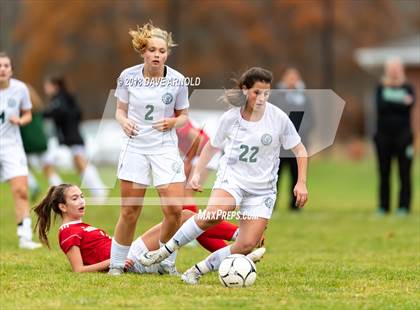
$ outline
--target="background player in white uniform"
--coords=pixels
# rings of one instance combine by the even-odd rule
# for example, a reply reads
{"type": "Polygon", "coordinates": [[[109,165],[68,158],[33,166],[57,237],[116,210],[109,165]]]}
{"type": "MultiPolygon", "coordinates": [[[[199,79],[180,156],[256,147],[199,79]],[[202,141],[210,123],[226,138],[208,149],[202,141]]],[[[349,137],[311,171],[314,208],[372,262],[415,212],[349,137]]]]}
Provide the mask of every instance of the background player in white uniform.
{"type": "Polygon", "coordinates": [[[223,248],[213,253],[204,260],[192,267],[183,274],[182,279],[189,284],[197,284],[201,275],[217,269],[224,258],[234,253],[249,254],[257,244],[265,229],[272,212],[276,197],[276,190],[277,172],[279,161],[280,145],[285,149],[292,149],[298,161],[299,177],[294,190],[299,208],[303,206],[307,200],[306,178],[307,162],[307,153],[292,123],[286,114],[276,107],[266,101],[268,97],[272,78],[271,72],[261,68],[251,68],[242,75],[238,83],[239,90],[228,91],[225,98],[229,103],[240,106],[229,110],[221,117],[217,132],[203,150],[191,181],[191,187],[201,191],[201,175],[211,157],[220,149],[224,149],[224,154],[220,161],[216,181],[205,214],[197,215],[186,221],[167,244],[158,250],[147,253],[140,258],[140,262],[146,266],[160,261],[176,250],[201,234],[207,229],[222,220],[222,215],[220,211],[233,211],[238,205],[244,217],[239,222],[239,232],[238,239],[231,245],[223,248]]]}
{"type": "Polygon", "coordinates": [[[22,143],[19,127],[29,123],[32,119],[31,109],[32,105],[30,99],[28,89],[24,83],[18,80],[11,78],[12,74],[12,68],[11,59],[4,53],[0,53],[0,182],[9,181],[11,186],[15,206],[16,220],[18,225],[17,230],[17,234],[19,238],[19,248],[34,249],[40,247],[41,245],[32,241],[32,237],[31,220],[29,214],[28,189],[28,182],[27,177],[28,173],[27,162],[22,143]]]}
{"type": "MultiPolygon", "coordinates": [[[[130,31],[134,48],[144,58],[144,63],[125,69],[120,75],[115,95],[117,99],[116,118],[127,136],[120,157],[118,169],[118,177],[121,182],[122,205],[118,222],[116,226],[111,251],[110,274],[117,275],[123,272],[124,262],[134,235],[137,220],[141,212],[143,200],[147,187],[153,183],[159,193],[164,217],[160,234],[161,245],[170,239],[180,226],[185,177],[183,163],[178,150],[178,144],[175,128],[182,127],[187,120],[187,110],[189,106],[187,85],[175,84],[184,82],[184,75],[165,65],[171,47],[175,46],[172,40],[171,34],[150,24],[146,24],[135,31],[130,31]]],[[[175,260],[173,255],[170,259],[175,260]]]]}

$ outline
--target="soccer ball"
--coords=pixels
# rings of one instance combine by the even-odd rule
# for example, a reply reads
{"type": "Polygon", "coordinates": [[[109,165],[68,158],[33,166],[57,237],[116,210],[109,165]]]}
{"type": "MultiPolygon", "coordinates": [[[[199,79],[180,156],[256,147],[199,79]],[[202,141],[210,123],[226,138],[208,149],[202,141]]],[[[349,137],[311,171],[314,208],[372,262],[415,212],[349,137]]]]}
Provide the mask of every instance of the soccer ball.
{"type": "Polygon", "coordinates": [[[255,281],[257,276],[255,264],[247,256],[240,254],[234,254],[225,258],[220,265],[218,272],[220,282],[226,287],[247,287],[252,285],[255,281]]]}

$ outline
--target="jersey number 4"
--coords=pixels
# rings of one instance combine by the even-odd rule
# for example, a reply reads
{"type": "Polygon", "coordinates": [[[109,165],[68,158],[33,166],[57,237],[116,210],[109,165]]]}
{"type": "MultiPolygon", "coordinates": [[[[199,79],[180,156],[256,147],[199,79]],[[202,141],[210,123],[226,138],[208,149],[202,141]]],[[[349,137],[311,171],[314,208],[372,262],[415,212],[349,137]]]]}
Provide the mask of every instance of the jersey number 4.
{"type": "Polygon", "coordinates": [[[249,145],[241,145],[240,148],[242,151],[242,152],[239,157],[239,159],[240,161],[253,163],[257,162],[257,160],[256,156],[259,150],[259,148],[255,146],[251,147],[247,146],[249,145]],[[247,156],[248,152],[251,152],[248,158],[247,156]]]}

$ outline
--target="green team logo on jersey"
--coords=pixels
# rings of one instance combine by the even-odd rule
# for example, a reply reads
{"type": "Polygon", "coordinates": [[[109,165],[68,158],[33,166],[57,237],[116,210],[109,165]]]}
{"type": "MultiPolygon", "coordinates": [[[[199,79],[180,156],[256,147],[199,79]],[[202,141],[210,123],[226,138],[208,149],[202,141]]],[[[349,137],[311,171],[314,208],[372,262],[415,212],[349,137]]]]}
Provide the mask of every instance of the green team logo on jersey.
{"type": "Polygon", "coordinates": [[[17,103],[16,102],[13,98],[10,98],[8,101],[8,106],[9,108],[13,108],[15,107],[17,103]]]}
{"type": "Polygon", "coordinates": [[[269,134],[264,134],[261,138],[261,143],[264,145],[270,145],[272,142],[272,136],[269,134]]]}
{"type": "Polygon", "coordinates": [[[173,100],[173,95],[170,93],[165,93],[162,97],[162,101],[164,104],[169,105],[173,100]]]}
{"type": "Polygon", "coordinates": [[[274,204],[274,199],[269,197],[265,199],[264,202],[265,206],[270,209],[273,208],[274,204]]]}

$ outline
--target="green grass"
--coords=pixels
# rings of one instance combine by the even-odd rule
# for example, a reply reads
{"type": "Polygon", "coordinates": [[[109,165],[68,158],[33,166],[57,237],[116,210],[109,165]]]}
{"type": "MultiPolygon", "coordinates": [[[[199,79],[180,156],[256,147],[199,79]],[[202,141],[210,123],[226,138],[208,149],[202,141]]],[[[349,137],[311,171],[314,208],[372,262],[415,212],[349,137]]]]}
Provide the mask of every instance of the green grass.
{"type": "MultiPolygon", "coordinates": [[[[257,265],[258,275],[255,285],[246,289],[228,289],[221,286],[215,274],[205,276],[197,287],[186,286],[178,279],[167,276],[147,275],[125,275],[116,279],[105,274],[73,274],[64,255],[59,249],[57,242],[57,223],[52,229],[50,236],[53,250],[22,251],[17,248],[13,209],[8,185],[2,184],[0,188],[0,304],[2,309],[95,308],[166,308],[177,309],[242,307],[252,309],[282,308],[286,309],[307,308],[352,309],[356,308],[377,309],[415,309],[420,307],[420,207],[420,188],[419,159],[413,170],[414,190],[413,213],[407,217],[397,217],[394,212],[385,218],[375,214],[376,200],[376,170],[372,161],[346,162],[315,160],[311,164],[309,178],[310,201],[303,213],[293,215],[286,211],[286,195],[282,195],[267,231],[267,253],[262,262],[257,265]]],[[[112,234],[119,210],[118,206],[97,207],[91,205],[84,220],[112,234]]],[[[177,264],[181,271],[206,256],[206,252],[200,248],[183,248],[179,254],[177,264]]],[[[138,234],[162,219],[161,212],[156,208],[147,205],[138,224],[138,234]]],[[[77,178],[71,174],[64,174],[65,181],[76,182],[77,178]]],[[[394,173],[393,202],[397,201],[397,187],[394,173]]],[[[287,184],[283,181],[281,191],[285,193],[287,184]]],[[[112,191],[114,196],[119,195],[117,188],[112,191]]]]}

